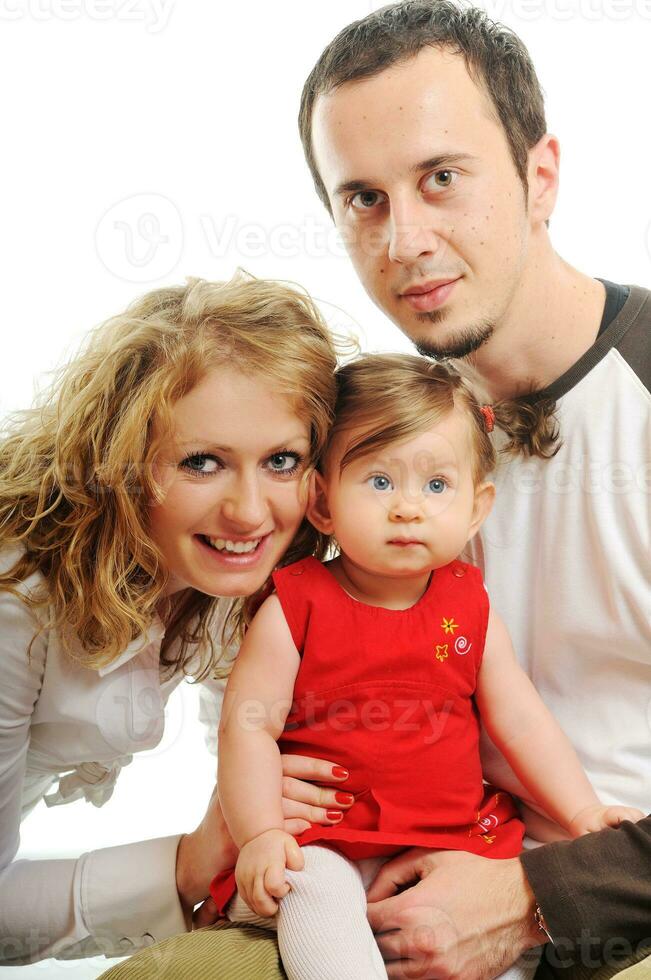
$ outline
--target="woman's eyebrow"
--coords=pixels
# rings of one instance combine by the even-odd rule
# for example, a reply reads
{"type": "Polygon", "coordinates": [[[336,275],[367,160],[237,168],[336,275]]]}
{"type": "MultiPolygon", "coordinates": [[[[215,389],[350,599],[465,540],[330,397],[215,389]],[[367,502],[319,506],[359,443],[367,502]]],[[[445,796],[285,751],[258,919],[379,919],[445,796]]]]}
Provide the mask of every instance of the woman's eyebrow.
{"type": "MultiPolygon", "coordinates": [[[[205,438],[200,435],[190,438],[186,438],[176,440],[176,445],[182,450],[190,449],[195,450],[200,446],[203,450],[208,451],[221,452],[227,454],[237,453],[242,447],[234,447],[212,441],[210,438],[205,438]]],[[[289,448],[293,445],[300,443],[310,444],[309,436],[302,432],[300,433],[295,433],[274,444],[270,448],[263,450],[263,454],[271,455],[289,448]]]]}

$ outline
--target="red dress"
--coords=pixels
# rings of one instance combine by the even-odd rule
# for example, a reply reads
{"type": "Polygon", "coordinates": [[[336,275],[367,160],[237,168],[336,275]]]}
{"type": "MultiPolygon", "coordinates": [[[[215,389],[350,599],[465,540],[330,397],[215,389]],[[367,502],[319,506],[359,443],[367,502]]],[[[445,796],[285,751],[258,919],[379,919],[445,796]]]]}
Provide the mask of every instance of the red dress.
{"type": "MultiPolygon", "coordinates": [[[[479,718],[473,698],[486,635],[489,603],[479,570],[458,560],[434,571],[425,594],[408,610],[394,610],[367,605],[348,596],[323,563],[308,557],[273,574],[274,585],[301,660],[294,688],[294,701],[279,743],[281,752],[331,759],[351,772],[342,789],[355,795],[354,805],[335,826],[314,825],[296,838],[301,845],[317,842],[332,845],[351,859],[389,855],[411,846],[465,850],[488,857],[505,858],[520,854],[524,829],[510,796],[483,785],[479,751],[479,718]]],[[[212,883],[211,893],[222,913],[236,889],[233,872],[220,873],[212,883]]]]}

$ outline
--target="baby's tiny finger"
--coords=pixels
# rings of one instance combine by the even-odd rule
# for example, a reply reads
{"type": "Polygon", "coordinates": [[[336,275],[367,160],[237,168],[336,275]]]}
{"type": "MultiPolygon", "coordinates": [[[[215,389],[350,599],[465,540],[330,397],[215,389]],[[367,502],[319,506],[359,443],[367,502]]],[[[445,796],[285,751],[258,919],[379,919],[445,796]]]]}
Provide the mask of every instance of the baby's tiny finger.
{"type": "Polygon", "coordinates": [[[271,917],[275,915],[278,909],[278,904],[268,893],[265,887],[263,875],[258,875],[255,880],[251,896],[252,902],[250,906],[259,915],[265,917],[271,917]]]}
{"type": "Polygon", "coordinates": [[[285,867],[274,867],[267,869],[264,878],[264,883],[266,891],[275,898],[280,899],[284,897],[291,888],[285,879],[285,867]]]}

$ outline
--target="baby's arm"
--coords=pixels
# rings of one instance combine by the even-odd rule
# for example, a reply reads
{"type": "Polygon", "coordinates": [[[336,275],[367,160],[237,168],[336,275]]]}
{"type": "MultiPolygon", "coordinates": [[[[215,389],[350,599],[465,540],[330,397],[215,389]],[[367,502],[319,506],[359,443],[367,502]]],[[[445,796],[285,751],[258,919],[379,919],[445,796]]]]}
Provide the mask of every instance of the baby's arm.
{"type": "Polygon", "coordinates": [[[271,916],[277,911],[277,901],[290,889],[285,880],[285,867],[300,871],[304,861],[294,838],[283,830],[281,757],[276,742],[282,732],[292,702],[294,682],[301,662],[277,596],[272,595],[261,606],[246,635],[227,685],[219,730],[218,773],[219,795],[225,819],[234,842],[240,849],[236,870],[238,889],[249,906],[261,916],[271,916]]]}
{"type": "Polygon", "coordinates": [[[509,634],[500,617],[491,610],[483,659],[477,683],[476,700],[485,728],[522,783],[549,816],[575,837],[609,826],[617,826],[624,820],[639,820],[644,814],[631,808],[617,806],[605,807],[599,801],[570,742],[540,698],[532,683],[517,662],[509,634]]]}

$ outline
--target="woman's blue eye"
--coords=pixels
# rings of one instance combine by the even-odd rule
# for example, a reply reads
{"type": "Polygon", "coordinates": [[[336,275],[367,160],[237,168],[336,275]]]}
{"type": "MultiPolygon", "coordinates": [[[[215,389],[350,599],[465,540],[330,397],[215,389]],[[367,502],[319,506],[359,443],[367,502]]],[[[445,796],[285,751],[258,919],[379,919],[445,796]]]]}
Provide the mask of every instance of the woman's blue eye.
{"type": "Polygon", "coordinates": [[[376,490],[381,491],[385,491],[393,488],[390,480],[388,477],[381,475],[376,475],[372,477],[371,476],[370,480],[372,487],[376,490]]]}
{"type": "Polygon", "coordinates": [[[192,473],[197,475],[206,476],[216,472],[221,468],[221,464],[217,458],[213,456],[204,454],[195,454],[183,460],[181,466],[192,473]]]}
{"type": "Polygon", "coordinates": [[[288,474],[292,474],[297,468],[302,458],[296,453],[278,453],[271,456],[268,461],[272,471],[277,473],[288,474]]]}
{"type": "Polygon", "coordinates": [[[446,484],[444,480],[440,478],[434,478],[428,482],[427,487],[427,491],[431,493],[438,494],[443,493],[446,487],[446,484]]]}

